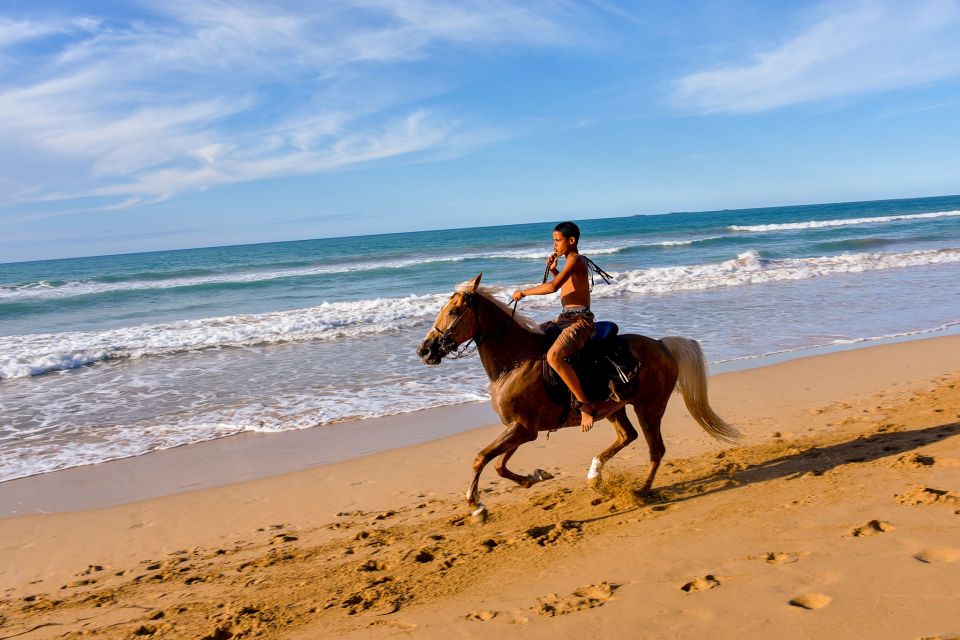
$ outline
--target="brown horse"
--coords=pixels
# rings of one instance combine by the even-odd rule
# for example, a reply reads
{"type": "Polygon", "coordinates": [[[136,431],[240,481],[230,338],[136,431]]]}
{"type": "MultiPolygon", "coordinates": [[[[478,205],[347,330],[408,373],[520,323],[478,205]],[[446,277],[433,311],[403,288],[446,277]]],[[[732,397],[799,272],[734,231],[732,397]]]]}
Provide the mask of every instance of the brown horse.
{"type": "MultiPolygon", "coordinates": [[[[539,326],[496,299],[488,288],[479,288],[481,275],[458,286],[419,346],[417,353],[425,364],[435,365],[460,345],[472,339],[477,344],[480,359],[491,382],[491,402],[506,428],[496,440],[480,451],[473,465],[475,475],[465,496],[477,520],[485,520],[487,510],[479,501],[479,481],[483,468],[500,455],[495,467],[499,475],[527,488],[553,476],[540,469],[524,477],[507,469],[507,462],[521,444],[535,440],[540,432],[580,424],[580,415],[549,400],[542,376],[542,361],[548,347],[547,340],[539,326]]],[[[600,483],[603,464],[639,436],[626,414],[626,404],[633,405],[649,449],[652,466],[641,492],[649,492],[665,450],[661,430],[661,421],[671,392],[678,387],[690,413],[706,432],[717,439],[732,443],[740,434],[712,411],[707,400],[706,367],[702,350],[696,341],[681,337],[666,337],[659,340],[629,334],[623,336],[632,357],[641,364],[634,386],[636,395],[622,401],[608,400],[596,404],[598,420],[606,416],[616,429],[617,440],[594,459],[587,476],[591,482],[600,483]]]]}

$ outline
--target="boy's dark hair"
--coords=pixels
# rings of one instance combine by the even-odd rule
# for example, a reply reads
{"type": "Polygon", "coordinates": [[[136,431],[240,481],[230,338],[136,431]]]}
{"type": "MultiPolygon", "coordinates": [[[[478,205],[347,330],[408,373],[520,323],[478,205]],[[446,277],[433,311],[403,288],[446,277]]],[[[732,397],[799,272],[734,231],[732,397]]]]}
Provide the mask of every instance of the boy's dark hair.
{"type": "Polygon", "coordinates": [[[573,238],[578,242],[580,237],[580,229],[574,222],[566,221],[558,224],[554,227],[554,231],[560,232],[566,239],[573,238]]]}

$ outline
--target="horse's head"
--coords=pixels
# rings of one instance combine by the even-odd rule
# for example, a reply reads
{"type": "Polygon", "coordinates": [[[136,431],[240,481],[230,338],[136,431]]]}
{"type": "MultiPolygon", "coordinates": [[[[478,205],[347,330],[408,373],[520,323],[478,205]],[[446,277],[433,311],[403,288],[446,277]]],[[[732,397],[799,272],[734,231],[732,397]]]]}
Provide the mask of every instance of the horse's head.
{"type": "Polygon", "coordinates": [[[432,327],[418,347],[417,353],[425,364],[435,365],[440,363],[443,357],[478,334],[479,330],[476,308],[477,291],[482,276],[482,272],[465,287],[460,287],[465,290],[455,292],[440,311],[432,327]]]}

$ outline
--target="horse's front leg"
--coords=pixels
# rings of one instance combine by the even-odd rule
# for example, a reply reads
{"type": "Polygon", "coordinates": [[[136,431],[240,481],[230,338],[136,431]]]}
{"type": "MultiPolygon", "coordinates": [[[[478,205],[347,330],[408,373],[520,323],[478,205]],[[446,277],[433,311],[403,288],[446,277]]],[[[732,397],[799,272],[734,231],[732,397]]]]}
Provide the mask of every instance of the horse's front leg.
{"type": "MultiPolygon", "coordinates": [[[[495,469],[500,476],[513,481],[524,488],[529,488],[540,482],[554,478],[551,474],[544,470],[537,468],[530,474],[526,476],[522,476],[509,470],[506,465],[509,460],[519,447],[519,443],[511,449],[505,452],[497,461],[495,465],[495,469]]],[[[535,434],[531,440],[536,438],[535,434]]]]}
{"type": "Polygon", "coordinates": [[[536,439],[536,432],[532,433],[518,424],[513,424],[506,429],[496,440],[479,452],[473,465],[474,476],[466,495],[467,502],[471,509],[473,517],[481,521],[485,521],[487,514],[486,507],[479,500],[479,479],[484,468],[491,460],[509,451],[515,451],[521,444],[536,439]]]}

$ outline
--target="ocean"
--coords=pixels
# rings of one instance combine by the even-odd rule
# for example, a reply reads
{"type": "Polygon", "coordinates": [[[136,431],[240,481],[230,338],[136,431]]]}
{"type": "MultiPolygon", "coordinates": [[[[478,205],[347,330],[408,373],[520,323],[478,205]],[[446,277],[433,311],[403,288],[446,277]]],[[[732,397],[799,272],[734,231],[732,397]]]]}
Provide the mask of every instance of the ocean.
{"type": "MultiPolygon", "coordinates": [[[[415,349],[456,284],[483,272],[483,283],[500,289],[505,301],[516,287],[539,283],[551,244],[552,222],[0,264],[0,481],[105,461],[248,431],[279,432],[353,420],[360,431],[366,418],[486,399],[488,384],[476,356],[430,368],[420,363],[415,349]]],[[[618,321],[622,330],[651,336],[680,335],[699,339],[714,369],[775,354],[801,355],[851,344],[960,331],[960,196],[577,220],[582,230],[581,250],[614,276],[612,285],[597,281],[592,302],[597,318],[618,321]]],[[[540,320],[552,318],[560,307],[556,296],[524,298],[518,310],[540,320]]]]}

